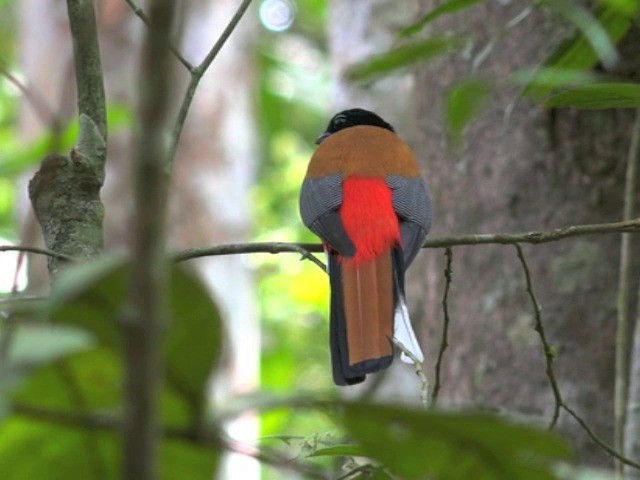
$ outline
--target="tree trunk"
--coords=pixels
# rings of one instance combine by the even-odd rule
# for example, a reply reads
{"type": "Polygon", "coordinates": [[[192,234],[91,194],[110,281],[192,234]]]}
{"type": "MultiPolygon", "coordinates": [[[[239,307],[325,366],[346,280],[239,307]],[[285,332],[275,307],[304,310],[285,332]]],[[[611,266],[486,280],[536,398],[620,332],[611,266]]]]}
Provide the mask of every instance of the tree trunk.
{"type": "MultiPolygon", "coordinates": [[[[625,164],[633,116],[632,111],[601,111],[549,110],[518,98],[517,89],[497,88],[483,114],[472,124],[459,151],[448,148],[443,115],[443,96],[456,81],[478,74],[502,80],[509,72],[540,64],[560,41],[570,35],[572,29],[538,8],[506,35],[497,35],[524,7],[514,3],[483,2],[459,14],[439,18],[428,30],[430,36],[458,31],[475,39],[469,49],[431,61],[413,73],[399,73],[366,87],[348,84],[341,77],[347,67],[371,53],[379,53],[392,46],[396,30],[409,24],[415,2],[388,2],[381,0],[333,1],[331,24],[333,76],[336,82],[337,107],[360,106],[373,109],[397,127],[398,133],[409,142],[423,161],[425,179],[431,190],[435,213],[431,236],[537,230],[586,223],[616,221],[621,217],[625,164]],[[471,65],[480,51],[495,38],[496,43],[476,73],[471,65]]],[[[552,419],[554,399],[545,370],[545,357],[538,334],[534,330],[534,310],[527,292],[523,270],[514,246],[474,246],[453,249],[453,280],[448,300],[451,322],[442,375],[441,405],[503,410],[546,424],[552,419]]],[[[615,305],[620,237],[613,235],[574,238],[551,244],[523,247],[549,340],[558,353],[554,366],[564,400],[608,443],[612,443],[615,316],[615,305]]],[[[430,381],[441,341],[444,250],[424,250],[409,271],[408,294],[428,359],[425,364],[430,381]]],[[[418,402],[420,386],[411,369],[396,361],[378,395],[418,402]]],[[[611,464],[610,460],[567,413],[560,414],[559,428],[570,433],[583,459],[592,464],[611,464]]],[[[638,55],[626,50],[634,43],[630,38],[621,47],[626,66],[637,64],[638,55]]],[[[419,0],[420,11],[427,12],[438,2],[419,0]]]]}
{"type": "MultiPolygon", "coordinates": [[[[420,139],[419,150],[427,165],[427,178],[433,192],[435,217],[433,234],[480,233],[548,229],[570,225],[614,221],[621,217],[625,166],[633,116],[633,111],[603,111],[549,110],[517,99],[517,92],[497,89],[487,109],[468,131],[465,148],[456,155],[444,147],[442,96],[455,81],[471,75],[473,58],[507,22],[521,12],[521,5],[486,2],[458,15],[443,19],[431,30],[435,34],[449,29],[471,33],[476,40],[469,55],[457,55],[427,64],[417,75],[415,98],[420,105],[417,121],[420,139]],[[505,122],[505,113],[512,105],[513,111],[505,122]]],[[[545,373],[544,356],[538,335],[533,329],[534,311],[527,296],[524,275],[513,246],[483,246],[454,248],[453,281],[449,304],[451,323],[443,373],[443,400],[448,404],[506,410],[547,423],[552,416],[555,401],[545,373]]],[[[588,423],[597,435],[612,444],[615,333],[616,317],[615,305],[620,237],[612,236],[583,237],[545,245],[524,248],[547,335],[558,353],[554,368],[564,400],[588,423]]],[[[499,78],[514,70],[540,64],[569,29],[537,9],[509,34],[499,39],[477,74],[499,78]]],[[[440,339],[442,317],[437,297],[443,289],[442,259],[426,266],[425,276],[428,280],[428,306],[422,323],[432,366],[440,339]]],[[[609,465],[611,459],[591,441],[575,421],[562,412],[559,423],[562,430],[570,433],[584,462],[609,465]]],[[[435,7],[433,1],[421,1],[424,10],[435,7]]]]}

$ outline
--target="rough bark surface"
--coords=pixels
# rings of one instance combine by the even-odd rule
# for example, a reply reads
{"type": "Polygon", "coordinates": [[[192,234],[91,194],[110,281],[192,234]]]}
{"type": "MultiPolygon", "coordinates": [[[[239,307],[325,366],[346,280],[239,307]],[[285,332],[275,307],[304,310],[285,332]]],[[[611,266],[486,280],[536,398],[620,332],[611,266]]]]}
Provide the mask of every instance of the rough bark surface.
{"type": "MultiPolygon", "coordinates": [[[[99,196],[99,192],[102,184],[96,174],[94,169],[87,159],[74,150],[69,157],[58,155],[49,155],[44,159],[40,168],[29,183],[29,195],[36,215],[41,225],[47,249],[78,258],[90,258],[101,252],[103,247],[102,226],[104,209],[99,196]]],[[[64,261],[56,257],[48,257],[50,276],[55,277],[63,266],[64,261]]]]}
{"type": "MultiPolygon", "coordinates": [[[[516,103],[517,91],[497,90],[484,114],[468,129],[465,147],[458,153],[446,149],[444,140],[442,97],[453,82],[471,75],[473,58],[522,7],[489,2],[477,5],[462,15],[442,19],[433,26],[433,34],[450,30],[471,32],[477,41],[468,52],[430,63],[418,72],[415,95],[419,110],[416,122],[420,136],[419,154],[425,161],[428,182],[434,195],[434,235],[480,232],[519,231],[618,220],[621,216],[625,163],[633,111],[604,111],[548,110],[521,100],[516,103]],[[513,106],[512,114],[507,118],[504,113],[513,106]]],[[[543,422],[550,420],[555,403],[545,374],[542,347],[533,326],[533,311],[526,296],[524,276],[512,246],[454,248],[453,277],[449,308],[452,321],[443,372],[442,403],[510,411],[543,422]]],[[[558,353],[555,368],[564,398],[605,441],[612,444],[616,289],[618,275],[619,235],[584,237],[525,249],[547,334],[558,353]]],[[[569,29],[537,10],[498,42],[477,73],[501,79],[511,71],[540,63],[569,29]]],[[[428,288],[422,335],[431,355],[428,363],[433,366],[440,338],[442,316],[439,299],[444,284],[442,259],[424,266],[423,278],[428,288]]],[[[571,417],[560,416],[560,429],[570,432],[583,459],[589,463],[610,464],[610,458],[594,445],[571,417]]],[[[433,8],[433,1],[420,1],[423,10],[433,8]]]]}

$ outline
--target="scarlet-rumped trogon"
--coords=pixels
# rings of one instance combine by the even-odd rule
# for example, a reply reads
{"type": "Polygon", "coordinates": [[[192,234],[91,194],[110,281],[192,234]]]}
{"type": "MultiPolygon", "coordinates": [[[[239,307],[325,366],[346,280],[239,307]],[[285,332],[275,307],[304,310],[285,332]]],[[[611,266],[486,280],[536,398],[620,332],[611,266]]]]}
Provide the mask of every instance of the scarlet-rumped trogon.
{"type": "MultiPolygon", "coordinates": [[[[315,142],[319,145],[310,161],[300,194],[300,211],[304,224],[321,238],[328,255],[328,271],[331,285],[330,338],[333,378],[336,385],[352,385],[364,381],[366,375],[388,367],[393,359],[393,337],[422,362],[423,356],[409,319],[404,290],[405,271],[420,249],[430,227],[431,207],[427,189],[412,151],[395,133],[394,128],[373,112],[362,109],[350,109],[339,113],[332,118],[326,130],[315,142]]],[[[411,362],[410,357],[403,354],[403,360],[411,362]]]]}

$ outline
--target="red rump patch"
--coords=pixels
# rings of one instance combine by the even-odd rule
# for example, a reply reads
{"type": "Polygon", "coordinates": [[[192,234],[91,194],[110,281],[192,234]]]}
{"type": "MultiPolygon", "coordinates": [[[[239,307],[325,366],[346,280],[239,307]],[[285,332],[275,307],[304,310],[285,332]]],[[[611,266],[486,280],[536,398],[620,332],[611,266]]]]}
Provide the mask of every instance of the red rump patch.
{"type": "Polygon", "coordinates": [[[371,260],[400,243],[400,235],[398,219],[393,207],[391,190],[383,179],[351,176],[343,180],[343,200],[340,213],[344,228],[348,236],[356,247],[356,256],[347,260],[350,262],[361,262],[371,260]]]}

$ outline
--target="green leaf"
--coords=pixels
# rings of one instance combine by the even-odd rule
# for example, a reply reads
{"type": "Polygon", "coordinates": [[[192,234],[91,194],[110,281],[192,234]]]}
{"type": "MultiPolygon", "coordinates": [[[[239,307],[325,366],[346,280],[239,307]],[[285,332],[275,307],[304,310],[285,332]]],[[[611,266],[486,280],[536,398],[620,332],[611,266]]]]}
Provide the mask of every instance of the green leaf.
{"type": "Polygon", "coordinates": [[[202,282],[184,268],[175,267],[173,271],[170,292],[170,306],[172,322],[167,339],[166,354],[167,361],[166,368],[167,379],[189,402],[195,413],[199,417],[205,404],[206,398],[205,387],[217,360],[220,356],[222,345],[221,317],[217,305],[213,302],[211,295],[202,282]]]}
{"type": "Polygon", "coordinates": [[[605,83],[603,84],[595,84],[576,87],[551,96],[545,103],[548,107],[573,107],[585,109],[628,108],[635,108],[640,107],[640,84],[626,83],[605,83]]]}
{"type": "Polygon", "coordinates": [[[575,2],[567,0],[546,0],[546,2],[551,8],[555,12],[564,17],[579,29],[583,37],[589,44],[592,50],[603,64],[609,68],[613,66],[618,59],[618,55],[614,45],[609,37],[608,33],[598,19],[593,16],[590,11],[575,2]]]}
{"type": "MultiPolygon", "coordinates": [[[[193,419],[200,418],[205,402],[205,391],[207,380],[220,354],[222,339],[220,314],[207,289],[197,278],[183,267],[173,266],[169,291],[170,323],[166,339],[166,362],[165,369],[168,382],[184,399],[191,406],[193,419]]],[[[115,350],[119,349],[120,341],[119,323],[122,318],[130,268],[125,258],[120,256],[107,255],[98,259],[68,268],[59,276],[45,311],[58,323],[82,327],[94,334],[101,344],[115,350]]]]}
{"type": "Polygon", "coordinates": [[[362,457],[366,455],[363,449],[359,445],[349,444],[344,444],[342,445],[336,445],[328,447],[319,448],[311,452],[308,457],[336,456],[362,457]]]}
{"type": "Polygon", "coordinates": [[[438,55],[448,53],[458,48],[462,45],[463,41],[460,37],[446,36],[444,37],[436,37],[410,43],[394,48],[383,54],[379,55],[375,55],[356,64],[347,70],[346,75],[347,79],[354,81],[370,80],[376,77],[387,74],[392,71],[408,66],[419,61],[423,61],[438,55]]]}
{"type": "Polygon", "coordinates": [[[583,85],[602,81],[602,76],[591,72],[578,70],[550,67],[543,67],[536,69],[525,69],[514,72],[510,75],[508,81],[517,85],[528,85],[532,87],[545,87],[556,88],[583,85]]]}
{"type": "Polygon", "coordinates": [[[476,4],[485,1],[483,0],[448,0],[437,6],[428,12],[419,20],[415,23],[403,29],[399,33],[400,36],[410,36],[415,34],[422,30],[425,26],[441,16],[447,14],[451,14],[468,8],[476,4]]]}
{"type": "Polygon", "coordinates": [[[631,17],[635,16],[640,8],[640,3],[636,0],[597,0],[604,6],[606,6],[616,10],[625,15],[631,17]]]}
{"type": "MultiPolygon", "coordinates": [[[[121,448],[120,436],[114,431],[101,431],[77,428],[47,423],[24,417],[15,416],[0,427],[0,470],[6,480],[31,479],[63,480],[78,479],[121,479],[121,448]]],[[[218,452],[213,448],[205,448],[174,440],[162,439],[159,452],[159,478],[165,480],[185,479],[198,480],[209,480],[214,477],[218,459],[218,452]]]]}
{"type": "Polygon", "coordinates": [[[368,456],[380,461],[397,474],[409,480],[426,478],[460,480],[472,478],[479,480],[551,480],[556,478],[553,470],[556,463],[570,458],[570,450],[564,441],[555,434],[508,422],[492,416],[462,413],[436,413],[391,406],[354,402],[344,404],[338,409],[337,419],[361,446],[368,456]]]}
{"type": "Polygon", "coordinates": [[[474,117],[479,114],[486,104],[488,96],[491,92],[491,87],[488,81],[473,79],[456,85],[448,91],[445,100],[445,120],[449,134],[455,143],[460,140],[463,130],[474,117]]]}
{"type": "MultiPolygon", "coordinates": [[[[582,32],[578,32],[574,37],[561,44],[549,57],[544,63],[544,66],[564,69],[587,70],[595,66],[598,61],[598,57],[585,37],[582,32]]],[[[629,18],[614,8],[601,8],[596,15],[597,20],[606,33],[612,43],[616,44],[629,30],[632,24],[629,18]]],[[[524,94],[536,100],[542,100],[553,88],[539,85],[530,85],[525,89],[524,94]]]]}

